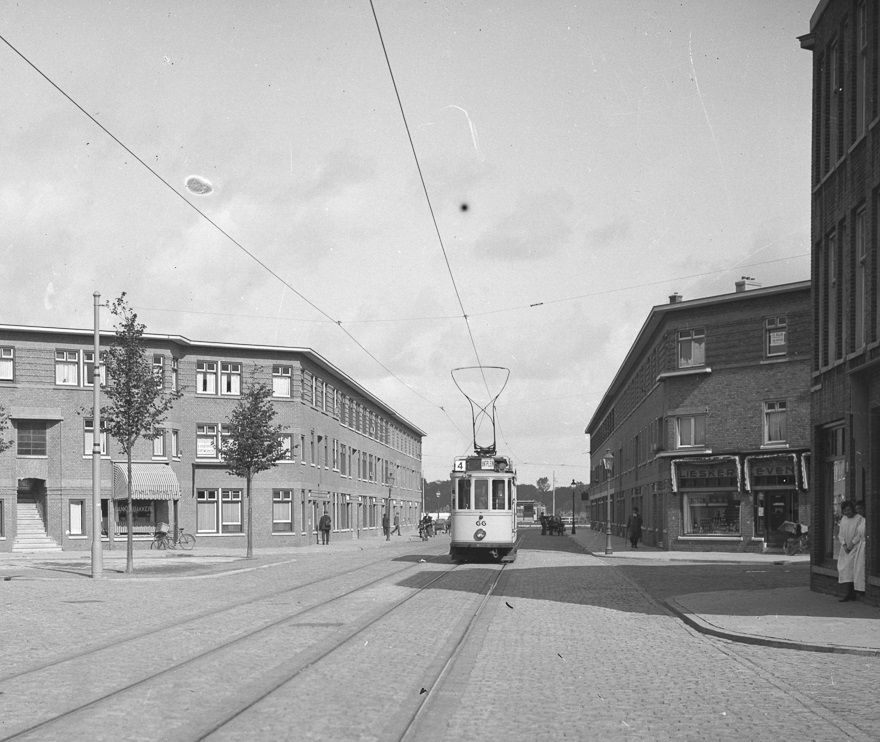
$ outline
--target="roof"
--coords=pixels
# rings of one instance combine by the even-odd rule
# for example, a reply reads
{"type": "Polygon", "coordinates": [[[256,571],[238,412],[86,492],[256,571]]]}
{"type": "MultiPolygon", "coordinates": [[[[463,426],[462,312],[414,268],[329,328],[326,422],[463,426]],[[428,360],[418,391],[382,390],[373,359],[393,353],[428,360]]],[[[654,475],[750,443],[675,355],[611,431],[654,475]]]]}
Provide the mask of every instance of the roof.
{"type": "Polygon", "coordinates": [[[634,342],[598,405],[586,428],[585,434],[596,427],[606,415],[611,402],[628,377],[630,372],[654,337],[658,329],[670,314],[700,308],[753,300],[770,296],[807,290],[811,289],[811,280],[806,280],[792,283],[734,292],[691,300],[654,306],[649,313],[634,342]]]}
{"type": "MultiPolygon", "coordinates": [[[[232,350],[253,353],[299,354],[307,358],[313,363],[341,379],[364,398],[394,417],[422,437],[427,437],[426,433],[402,416],[395,410],[312,349],[307,347],[262,345],[204,341],[194,341],[184,336],[152,333],[143,333],[144,341],[173,343],[186,348],[196,349],[205,348],[224,350],[232,350]]],[[[65,334],[94,338],[94,329],[64,328],[0,324],[0,331],[28,332],[42,334],[65,334]]],[[[108,345],[116,335],[113,331],[102,330],[98,333],[102,339],[107,338],[108,345]]]]}

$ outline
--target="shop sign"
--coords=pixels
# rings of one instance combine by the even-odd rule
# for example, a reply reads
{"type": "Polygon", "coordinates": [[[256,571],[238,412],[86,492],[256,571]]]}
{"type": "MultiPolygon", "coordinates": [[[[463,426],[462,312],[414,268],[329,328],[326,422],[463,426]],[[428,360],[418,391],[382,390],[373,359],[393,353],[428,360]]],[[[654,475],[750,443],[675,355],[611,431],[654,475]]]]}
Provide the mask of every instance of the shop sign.
{"type": "Polygon", "coordinates": [[[785,462],[777,462],[758,464],[752,464],[751,469],[753,477],[768,477],[772,476],[783,477],[788,476],[795,477],[796,469],[793,461],[787,461],[785,462]]]}
{"type": "Polygon", "coordinates": [[[691,465],[684,463],[678,463],[678,477],[681,479],[707,479],[711,478],[715,479],[720,478],[736,479],[737,475],[737,467],[727,462],[720,462],[711,464],[691,465]]]}

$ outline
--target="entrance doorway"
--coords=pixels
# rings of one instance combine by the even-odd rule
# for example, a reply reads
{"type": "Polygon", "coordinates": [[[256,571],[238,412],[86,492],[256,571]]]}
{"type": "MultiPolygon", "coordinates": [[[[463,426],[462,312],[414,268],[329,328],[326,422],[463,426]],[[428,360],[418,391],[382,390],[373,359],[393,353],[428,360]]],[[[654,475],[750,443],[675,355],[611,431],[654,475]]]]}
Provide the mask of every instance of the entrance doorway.
{"type": "Polygon", "coordinates": [[[788,531],[780,530],[784,522],[799,523],[798,499],[797,492],[784,490],[756,492],[755,502],[757,535],[763,537],[768,548],[782,548],[787,538],[792,534],[788,531]]]}

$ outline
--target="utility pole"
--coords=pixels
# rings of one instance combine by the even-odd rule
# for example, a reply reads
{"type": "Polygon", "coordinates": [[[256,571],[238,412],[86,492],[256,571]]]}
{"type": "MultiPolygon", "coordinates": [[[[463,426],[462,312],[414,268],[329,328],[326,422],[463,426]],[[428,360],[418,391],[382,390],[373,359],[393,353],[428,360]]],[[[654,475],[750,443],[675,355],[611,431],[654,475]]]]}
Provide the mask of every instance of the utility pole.
{"type": "MultiPolygon", "coordinates": [[[[94,299],[94,340],[93,373],[93,434],[92,457],[92,533],[91,556],[92,578],[97,579],[101,578],[103,573],[103,564],[101,540],[102,521],[101,514],[101,496],[100,473],[102,435],[101,430],[100,397],[100,385],[101,375],[99,326],[100,322],[100,293],[96,291],[93,295],[94,299]]],[[[108,532],[110,527],[108,520],[108,532]]]]}

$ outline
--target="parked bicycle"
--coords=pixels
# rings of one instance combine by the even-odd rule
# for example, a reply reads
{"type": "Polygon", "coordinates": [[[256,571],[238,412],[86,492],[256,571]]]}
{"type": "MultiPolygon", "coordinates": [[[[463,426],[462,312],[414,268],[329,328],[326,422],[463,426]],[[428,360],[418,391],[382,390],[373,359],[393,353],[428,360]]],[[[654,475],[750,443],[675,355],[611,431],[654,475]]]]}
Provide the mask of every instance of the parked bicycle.
{"type": "Polygon", "coordinates": [[[178,546],[185,550],[190,550],[194,547],[196,540],[192,534],[186,533],[182,527],[178,528],[174,534],[168,525],[163,523],[158,528],[151,543],[150,549],[174,549],[178,546]]]}
{"type": "Polygon", "coordinates": [[[804,534],[799,537],[787,539],[784,544],[783,547],[785,554],[789,556],[794,556],[801,553],[810,554],[810,538],[808,534],[804,534]]]}

